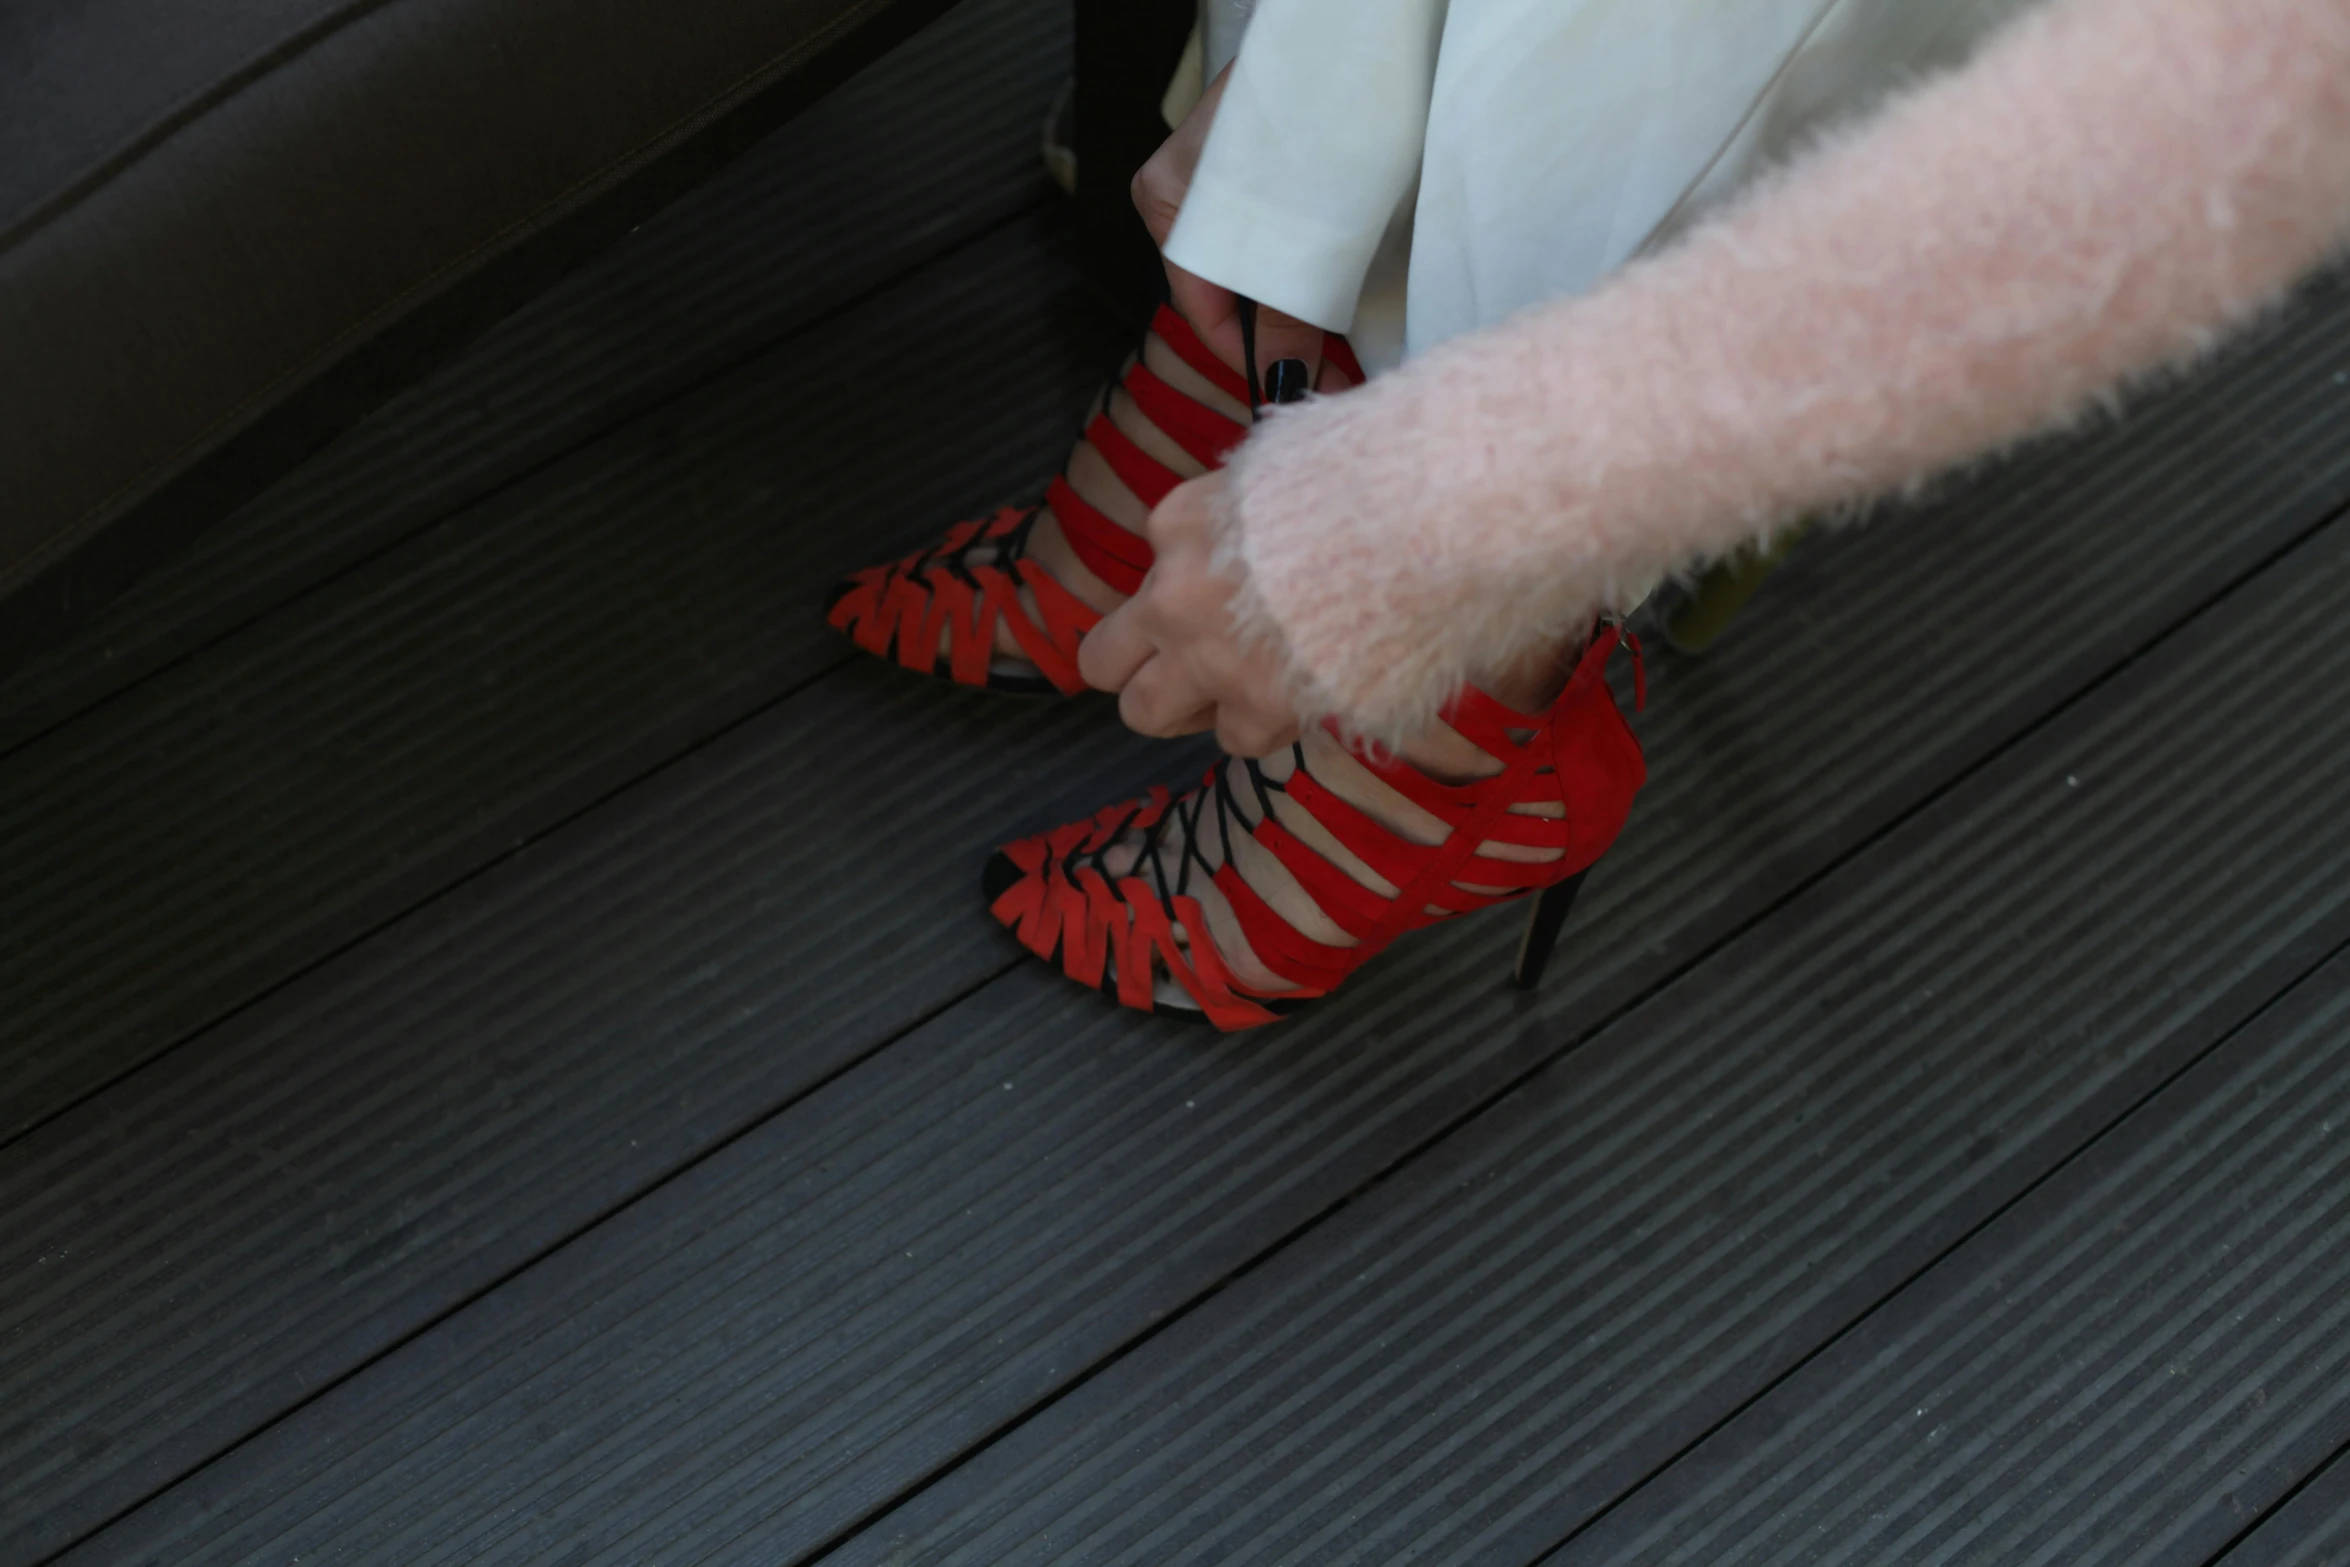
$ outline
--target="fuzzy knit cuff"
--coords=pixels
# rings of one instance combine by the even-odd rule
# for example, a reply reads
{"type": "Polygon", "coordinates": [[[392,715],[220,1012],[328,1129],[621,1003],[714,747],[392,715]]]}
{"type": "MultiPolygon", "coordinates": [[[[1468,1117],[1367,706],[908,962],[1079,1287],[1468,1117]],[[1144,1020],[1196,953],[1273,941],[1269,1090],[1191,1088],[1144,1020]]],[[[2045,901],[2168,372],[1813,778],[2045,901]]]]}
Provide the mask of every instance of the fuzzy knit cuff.
{"type": "Polygon", "coordinates": [[[2325,258],[2350,224],[2350,0],[2061,0],[2014,23],[1962,70],[1918,87],[1770,178],[1663,255],[1625,268],[1598,290],[1445,345],[1353,393],[1278,410],[1237,455],[1222,505],[1220,559],[1243,583],[1235,608],[1244,631],[1281,647],[1300,707],[1392,741],[1422,730],[1449,696],[1544,638],[1573,634],[1617,589],[1732,550],[1790,518],[1851,507],[2083,414],[2133,379],[2192,359],[2325,258]]]}

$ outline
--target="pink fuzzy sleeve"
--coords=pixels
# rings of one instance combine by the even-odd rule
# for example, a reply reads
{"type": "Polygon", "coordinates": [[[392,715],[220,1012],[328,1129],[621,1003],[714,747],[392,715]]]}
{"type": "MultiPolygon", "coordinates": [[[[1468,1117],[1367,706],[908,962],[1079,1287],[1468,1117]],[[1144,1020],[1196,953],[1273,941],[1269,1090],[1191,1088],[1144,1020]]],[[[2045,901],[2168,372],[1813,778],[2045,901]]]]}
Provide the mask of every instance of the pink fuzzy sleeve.
{"type": "Polygon", "coordinates": [[[2350,0],[2060,0],[2000,34],[1966,69],[1926,85],[1789,167],[1661,256],[1626,268],[1599,290],[1449,344],[1355,393],[1281,412],[1239,454],[1223,518],[1225,559],[1243,569],[1241,623],[1284,647],[1300,704],[1394,739],[1421,729],[1450,693],[1543,637],[1567,634],[1626,584],[1721,553],[1795,516],[1899,488],[2080,412],[2130,379],[2195,355],[2325,258],[2350,223],[2350,0]]]}

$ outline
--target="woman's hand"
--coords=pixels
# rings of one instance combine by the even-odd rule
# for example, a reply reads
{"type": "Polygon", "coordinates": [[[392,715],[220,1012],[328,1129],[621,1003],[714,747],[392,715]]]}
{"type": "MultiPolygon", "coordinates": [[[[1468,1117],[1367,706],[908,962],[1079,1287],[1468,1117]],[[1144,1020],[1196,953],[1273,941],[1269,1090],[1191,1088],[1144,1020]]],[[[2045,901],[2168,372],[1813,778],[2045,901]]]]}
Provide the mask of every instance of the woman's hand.
{"type": "MultiPolygon", "coordinates": [[[[1269,646],[1240,647],[1228,607],[1236,584],[1213,571],[1212,501],[1227,481],[1212,472],[1172,490],[1152,513],[1144,530],[1157,559],[1135,595],[1090,632],[1079,647],[1080,670],[1091,685],[1119,696],[1121,716],[1137,733],[1165,737],[1213,729],[1225,751],[1239,756],[1268,756],[1295,741],[1298,723],[1281,694],[1278,657],[1269,646]]],[[[1186,196],[1230,74],[1229,67],[1213,81],[1189,115],[1133,179],[1132,197],[1155,243],[1163,247],[1186,196]]],[[[1167,262],[1173,305],[1218,356],[1238,368],[1245,363],[1236,294],[1167,262]]],[[[1259,310],[1256,348],[1261,364],[1296,357],[1318,371],[1322,359],[1323,331],[1276,311],[1259,310]]]]}
{"type": "Polygon", "coordinates": [[[1092,630],[1079,647],[1079,668],[1091,686],[1119,694],[1122,719],[1139,734],[1166,737],[1213,729],[1220,747],[1235,756],[1264,757],[1285,748],[1297,739],[1298,721],[1283,695],[1278,653],[1261,642],[1242,647],[1229,610],[1236,583],[1212,570],[1214,500],[1228,480],[1221,471],[1187,482],[1169,493],[1148,519],[1147,534],[1157,559],[1134,596],[1092,630]]]}
{"type": "MultiPolygon", "coordinates": [[[[1154,244],[1163,250],[1190,186],[1232,69],[1228,66],[1211,83],[1185,119],[1134,176],[1131,196],[1154,244]]],[[[1211,350],[1234,368],[1246,368],[1235,292],[1164,261],[1173,305],[1211,350]]],[[[1260,308],[1257,327],[1259,361],[1267,365],[1285,358],[1303,359],[1316,375],[1322,363],[1322,330],[1277,311],[1260,308]]]]}

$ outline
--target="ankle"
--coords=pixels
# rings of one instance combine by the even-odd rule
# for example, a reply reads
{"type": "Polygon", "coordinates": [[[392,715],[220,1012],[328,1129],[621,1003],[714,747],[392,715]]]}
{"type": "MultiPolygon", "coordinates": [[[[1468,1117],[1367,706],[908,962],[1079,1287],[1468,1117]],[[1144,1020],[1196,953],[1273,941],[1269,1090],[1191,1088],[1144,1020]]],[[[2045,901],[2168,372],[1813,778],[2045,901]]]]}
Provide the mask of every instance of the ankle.
{"type": "Polygon", "coordinates": [[[1575,670],[1588,639],[1580,634],[1564,640],[1535,647],[1503,670],[1484,686],[1487,695],[1516,712],[1537,716],[1547,711],[1558,699],[1575,670]]]}
{"type": "MultiPolygon", "coordinates": [[[[1574,669],[1584,641],[1580,636],[1566,643],[1541,646],[1504,669],[1498,676],[1480,685],[1487,695],[1511,710],[1531,716],[1541,715],[1558,699],[1574,669]]],[[[1440,726],[1396,749],[1400,759],[1439,782],[1457,786],[1503,772],[1504,764],[1447,727],[1440,726]]]]}

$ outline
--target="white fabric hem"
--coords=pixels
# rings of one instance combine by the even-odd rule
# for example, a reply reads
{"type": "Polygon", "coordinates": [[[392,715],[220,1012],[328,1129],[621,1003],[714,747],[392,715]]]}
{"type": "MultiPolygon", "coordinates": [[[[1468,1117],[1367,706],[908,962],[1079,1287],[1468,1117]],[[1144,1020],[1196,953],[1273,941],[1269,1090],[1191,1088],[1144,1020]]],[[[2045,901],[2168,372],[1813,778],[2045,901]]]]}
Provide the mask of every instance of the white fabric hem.
{"type": "Polygon", "coordinates": [[[1271,204],[1246,191],[1193,184],[1163,251],[1167,259],[1184,270],[1325,330],[1343,333],[1351,328],[1358,300],[1381,236],[1318,223],[1306,215],[1271,204]]]}

